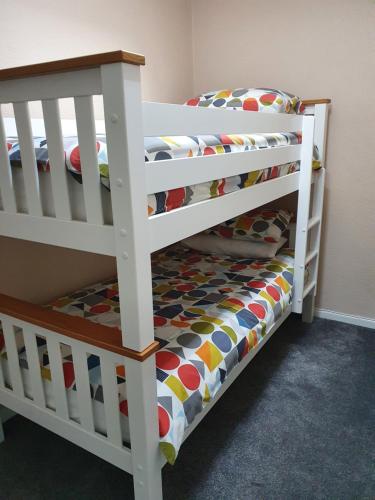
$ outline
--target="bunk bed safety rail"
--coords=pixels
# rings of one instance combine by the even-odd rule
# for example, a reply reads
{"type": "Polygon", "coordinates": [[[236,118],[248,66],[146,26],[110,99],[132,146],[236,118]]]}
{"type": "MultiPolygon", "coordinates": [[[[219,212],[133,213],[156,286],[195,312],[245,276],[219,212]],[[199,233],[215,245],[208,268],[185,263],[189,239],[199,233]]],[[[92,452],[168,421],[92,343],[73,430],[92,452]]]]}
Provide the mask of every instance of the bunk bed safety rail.
{"type": "MultiPolygon", "coordinates": [[[[0,82],[0,104],[9,103],[13,105],[14,115],[21,155],[28,215],[43,218],[43,211],[33,139],[33,125],[30,117],[29,103],[33,101],[41,101],[49,154],[52,191],[56,219],[70,221],[72,218],[67,181],[68,173],[65,167],[65,158],[63,146],[59,102],[60,98],[74,98],[75,111],[81,160],[86,219],[89,224],[103,225],[103,215],[98,161],[96,151],[96,134],[93,101],[93,95],[101,94],[101,81],[99,69],[91,69],[57,75],[41,76],[0,82]]],[[[4,211],[15,213],[15,197],[12,187],[12,174],[6,154],[6,134],[3,117],[0,110],[0,153],[1,181],[0,186],[4,211]]]]}
{"type": "Polygon", "coordinates": [[[5,354],[0,355],[0,393],[2,404],[43,425],[50,430],[74,442],[89,451],[93,452],[124,470],[132,472],[131,451],[124,445],[120,421],[119,402],[116,370],[125,366],[125,358],[119,354],[81,341],[6,314],[0,313],[0,326],[5,343],[5,354]],[[98,432],[95,427],[95,415],[89,377],[89,365],[87,359],[96,355],[101,375],[106,432],[98,432]],[[71,391],[76,394],[75,399],[78,404],[72,415],[71,391]],[[26,350],[20,356],[18,346],[21,341],[26,350]],[[45,364],[41,367],[41,358],[45,364]]]}
{"type": "Polygon", "coordinates": [[[302,116],[282,113],[278,114],[253,112],[240,112],[229,109],[225,110],[219,109],[184,106],[174,104],[143,102],[143,113],[144,135],[149,136],[223,134],[269,133],[288,132],[301,130],[302,116]]]}

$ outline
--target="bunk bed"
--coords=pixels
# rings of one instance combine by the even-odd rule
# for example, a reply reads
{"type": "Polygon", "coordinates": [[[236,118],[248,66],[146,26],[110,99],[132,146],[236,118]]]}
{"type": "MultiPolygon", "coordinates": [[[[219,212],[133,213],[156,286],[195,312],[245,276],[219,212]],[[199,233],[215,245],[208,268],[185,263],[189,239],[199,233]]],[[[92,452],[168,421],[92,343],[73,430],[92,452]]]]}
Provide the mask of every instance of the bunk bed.
{"type": "Polygon", "coordinates": [[[324,155],[328,99],[305,101],[305,114],[235,112],[159,103],[141,103],[140,66],[144,65],[144,57],[122,51],[100,54],[0,71],[0,105],[13,103],[15,121],[0,116],[0,235],[117,257],[117,277],[62,298],[44,307],[0,294],[0,404],[54,432],[133,475],[136,499],[162,499],[161,469],[167,461],[173,464],[180,446],[224,392],[291,312],[302,313],[305,320],[311,322],[316,291],[324,182],[324,155]],[[183,248],[176,242],[293,192],[299,192],[294,250],[283,250],[272,260],[219,258],[183,248]],[[253,147],[221,154],[178,155],[174,158],[154,157],[145,146],[144,138],[209,136],[209,134],[259,134],[259,140],[279,134],[288,142],[273,142],[273,147],[253,147]],[[161,206],[155,193],[168,193],[260,171],[263,182],[244,183],[212,197],[206,193],[190,200],[165,195],[161,206]],[[66,168],[65,135],[77,135],[81,165],[78,183],[66,168]],[[38,172],[34,136],[46,137],[51,168],[49,172],[38,172]],[[74,123],[59,119],[59,99],[74,98],[76,117],[74,123]],[[22,157],[22,169],[16,168],[9,157],[9,135],[17,135],[22,157]],[[108,155],[106,177],[98,167],[98,133],[103,135],[108,155]],[[43,120],[30,120],[28,102],[42,102],[43,120]],[[103,97],[105,121],[95,120],[93,96],[103,97]],[[312,171],[313,145],[319,150],[320,170],[312,171]],[[263,300],[253,300],[256,292],[263,300]],[[285,167],[272,172],[275,165],[285,167]]]}

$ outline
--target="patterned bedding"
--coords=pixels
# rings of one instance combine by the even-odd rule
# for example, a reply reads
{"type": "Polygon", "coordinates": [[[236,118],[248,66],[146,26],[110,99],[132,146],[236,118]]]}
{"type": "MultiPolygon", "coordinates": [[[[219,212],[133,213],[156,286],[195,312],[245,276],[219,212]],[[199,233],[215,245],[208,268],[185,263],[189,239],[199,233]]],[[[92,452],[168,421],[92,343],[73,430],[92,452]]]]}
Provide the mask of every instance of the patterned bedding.
{"type": "MultiPolygon", "coordinates": [[[[301,143],[301,137],[300,133],[275,133],[271,134],[212,135],[196,136],[144,137],[145,162],[161,160],[238,152],[301,143]]],[[[183,187],[153,194],[148,196],[148,215],[152,215],[164,212],[236,191],[249,186],[291,173],[299,169],[299,162],[293,162],[257,171],[215,180],[195,185],[183,187]]],[[[66,163],[66,167],[78,182],[82,182],[80,155],[77,137],[64,137],[64,144],[66,163]]],[[[106,141],[106,137],[97,135],[97,144],[98,160],[102,185],[109,189],[109,172],[106,141]]],[[[34,138],[35,154],[39,171],[47,172],[54,167],[50,165],[46,138],[42,137],[34,138]]],[[[9,159],[13,167],[22,167],[20,149],[17,138],[7,138],[9,159]]]]}
{"type": "MultiPolygon", "coordinates": [[[[241,259],[201,254],[177,245],[153,256],[153,281],[155,337],[161,342],[162,348],[156,355],[159,428],[161,449],[168,461],[173,464],[183,440],[185,430],[204,407],[216,394],[230,372],[254,346],[261,343],[265,334],[291,301],[293,277],[293,254],[291,250],[283,249],[273,260],[241,259]]],[[[48,306],[63,313],[87,318],[92,321],[112,326],[120,326],[118,286],[115,278],[57,300],[48,306]]],[[[91,355],[88,359],[92,392],[94,403],[103,401],[98,357],[91,355]]],[[[75,383],[71,352],[66,346],[62,346],[63,365],[66,385],[69,394],[75,392],[75,383]]],[[[123,365],[117,368],[120,412],[125,420],[127,415],[125,372],[123,365]]],[[[51,380],[47,348],[44,341],[40,338],[39,351],[42,374],[46,381],[51,380]]],[[[27,365],[22,335],[18,332],[17,343],[20,354],[20,364],[26,371],[27,365]]],[[[4,362],[6,355],[3,336],[0,332],[0,352],[4,362]]]]}

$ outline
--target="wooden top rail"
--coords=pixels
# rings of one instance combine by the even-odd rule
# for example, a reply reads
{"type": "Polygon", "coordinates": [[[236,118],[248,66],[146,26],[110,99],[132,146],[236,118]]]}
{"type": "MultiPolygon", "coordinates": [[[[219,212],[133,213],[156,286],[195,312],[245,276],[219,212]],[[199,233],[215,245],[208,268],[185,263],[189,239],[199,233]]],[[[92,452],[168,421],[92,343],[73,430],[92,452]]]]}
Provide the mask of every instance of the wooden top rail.
{"type": "Polygon", "coordinates": [[[19,78],[38,76],[56,73],[71,71],[94,68],[102,65],[121,62],[136,65],[145,65],[145,59],[143,55],[118,50],[116,51],[90,55],[42,63],[4,69],[0,70],[0,80],[7,80],[19,78]]]}
{"type": "Polygon", "coordinates": [[[320,98],[316,99],[303,99],[302,102],[303,105],[307,106],[319,104],[329,104],[331,103],[331,99],[327,98],[320,98]]]}
{"type": "Polygon", "coordinates": [[[0,312],[7,315],[43,328],[56,332],[65,336],[132,359],[142,362],[154,353],[159,350],[159,342],[155,341],[142,351],[139,352],[125,347],[122,344],[121,332],[118,328],[101,325],[90,321],[86,319],[73,316],[56,311],[2,294],[0,294],[0,312]]]}

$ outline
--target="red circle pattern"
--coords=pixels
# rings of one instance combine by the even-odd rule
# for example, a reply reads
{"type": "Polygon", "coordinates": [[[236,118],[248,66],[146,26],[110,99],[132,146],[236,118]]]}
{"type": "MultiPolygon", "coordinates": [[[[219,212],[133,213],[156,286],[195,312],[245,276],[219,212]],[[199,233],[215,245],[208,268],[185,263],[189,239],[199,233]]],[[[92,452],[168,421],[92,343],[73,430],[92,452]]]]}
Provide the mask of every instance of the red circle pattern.
{"type": "Polygon", "coordinates": [[[156,327],[160,327],[166,324],[167,323],[167,319],[162,317],[156,316],[154,316],[154,326],[156,327]]]}
{"type": "Polygon", "coordinates": [[[267,286],[266,289],[267,293],[276,301],[279,301],[280,299],[280,295],[276,288],[272,286],[267,286]]]}
{"type": "Polygon", "coordinates": [[[248,286],[254,288],[263,288],[265,287],[265,283],[261,281],[254,280],[249,282],[248,281],[248,286]]]}
{"type": "Polygon", "coordinates": [[[159,429],[159,433],[160,437],[164,437],[169,431],[170,427],[170,418],[168,413],[163,407],[159,406],[158,407],[158,411],[159,429]]]}
{"type": "Polygon", "coordinates": [[[258,318],[263,320],[266,314],[265,308],[261,305],[256,303],[250,303],[248,307],[251,312],[258,318]]]}
{"type": "Polygon", "coordinates": [[[199,387],[200,381],[200,376],[198,371],[195,367],[191,365],[186,364],[181,366],[178,370],[178,375],[184,386],[190,390],[195,390],[199,387]]]}
{"type": "Polygon", "coordinates": [[[91,306],[90,313],[97,314],[101,314],[107,312],[111,310],[111,306],[107,304],[99,304],[92,307],[91,306]]]}
{"type": "Polygon", "coordinates": [[[180,364],[180,360],[178,356],[176,354],[166,351],[160,351],[156,353],[156,363],[157,367],[163,370],[173,370],[177,368],[180,364]]]}

